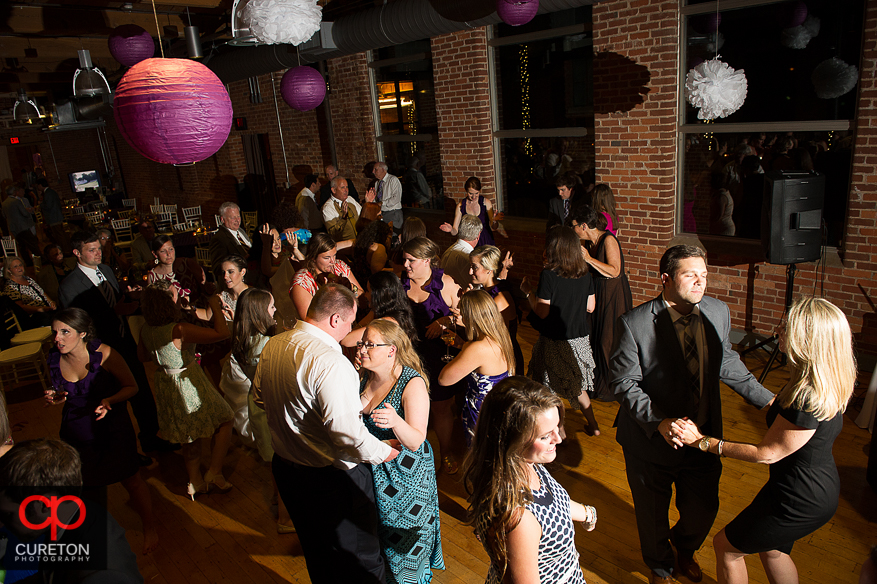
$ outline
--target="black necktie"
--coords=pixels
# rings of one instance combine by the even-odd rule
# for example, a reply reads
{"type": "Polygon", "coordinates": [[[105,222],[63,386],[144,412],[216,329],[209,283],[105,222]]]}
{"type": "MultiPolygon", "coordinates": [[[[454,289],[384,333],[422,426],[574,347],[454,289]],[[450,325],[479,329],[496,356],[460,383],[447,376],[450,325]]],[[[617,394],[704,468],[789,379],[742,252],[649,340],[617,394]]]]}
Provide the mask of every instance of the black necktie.
{"type": "Polygon", "coordinates": [[[688,371],[696,406],[699,406],[700,392],[700,361],[696,338],[697,315],[693,314],[689,314],[679,319],[683,327],[683,346],[685,363],[688,371]]]}

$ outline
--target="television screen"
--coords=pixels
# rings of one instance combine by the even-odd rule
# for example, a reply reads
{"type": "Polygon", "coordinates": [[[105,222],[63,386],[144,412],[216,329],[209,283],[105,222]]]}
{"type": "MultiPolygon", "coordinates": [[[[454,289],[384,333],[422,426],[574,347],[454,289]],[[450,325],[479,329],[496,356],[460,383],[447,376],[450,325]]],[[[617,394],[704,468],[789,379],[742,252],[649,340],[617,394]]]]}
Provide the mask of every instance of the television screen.
{"type": "Polygon", "coordinates": [[[68,174],[72,190],[76,193],[80,193],[84,192],[89,188],[100,189],[101,185],[99,172],[96,170],[90,170],[86,171],[74,172],[68,174]]]}

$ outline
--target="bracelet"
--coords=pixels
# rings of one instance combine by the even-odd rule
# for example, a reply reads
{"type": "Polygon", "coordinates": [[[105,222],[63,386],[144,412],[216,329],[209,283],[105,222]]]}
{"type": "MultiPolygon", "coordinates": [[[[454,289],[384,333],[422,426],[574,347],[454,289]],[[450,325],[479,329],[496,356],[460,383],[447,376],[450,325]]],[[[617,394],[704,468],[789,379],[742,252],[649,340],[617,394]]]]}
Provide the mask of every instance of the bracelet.
{"type": "Polygon", "coordinates": [[[589,529],[593,528],[597,521],[597,515],[596,508],[588,505],[589,506],[585,506],[586,518],[583,522],[587,525],[589,529]]]}
{"type": "Polygon", "coordinates": [[[724,457],[723,450],[724,439],[720,439],[718,443],[717,449],[717,453],[719,457],[724,457]]]}

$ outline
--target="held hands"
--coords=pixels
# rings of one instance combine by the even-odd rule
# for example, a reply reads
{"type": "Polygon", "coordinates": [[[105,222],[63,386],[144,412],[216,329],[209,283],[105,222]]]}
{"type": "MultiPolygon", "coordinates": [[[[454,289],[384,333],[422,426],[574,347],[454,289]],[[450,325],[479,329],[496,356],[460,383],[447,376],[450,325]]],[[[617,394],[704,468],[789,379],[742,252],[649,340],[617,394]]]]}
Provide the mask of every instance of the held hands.
{"type": "Polygon", "coordinates": [[[681,439],[679,435],[682,433],[681,427],[675,423],[683,420],[678,418],[665,418],[660,423],[658,427],[658,431],[668,444],[675,449],[677,449],[684,446],[685,444],[681,439]]]}
{"type": "Polygon", "coordinates": [[[687,446],[694,446],[703,438],[703,434],[699,430],[696,424],[686,418],[678,419],[671,425],[671,432],[687,446]]]}
{"type": "Polygon", "coordinates": [[[401,419],[396,411],[391,404],[388,402],[383,404],[383,406],[374,410],[371,415],[371,420],[380,428],[391,429],[397,426],[401,419]]]}
{"type": "Polygon", "coordinates": [[[108,400],[104,399],[100,401],[100,405],[96,408],[95,412],[96,416],[96,420],[102,420],[112,408],[108,400]]]}

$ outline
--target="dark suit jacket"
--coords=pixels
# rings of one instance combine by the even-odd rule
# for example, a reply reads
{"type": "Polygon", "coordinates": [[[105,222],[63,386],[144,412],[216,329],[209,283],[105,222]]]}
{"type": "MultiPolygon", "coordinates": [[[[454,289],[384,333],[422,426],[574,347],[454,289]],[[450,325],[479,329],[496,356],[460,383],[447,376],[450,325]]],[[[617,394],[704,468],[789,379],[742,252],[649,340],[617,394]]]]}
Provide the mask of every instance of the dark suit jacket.
{"type": "Polygon", "coordinates": [[[223,259],[230,255],[240,255],[244,260],[248,259],[249,253],[231,233],[226,227],[220,227],[210,241],[209,250],[211,262],[211,271],[217,276],[217,282],[219,282],[219,273],[221,270],[221,263],[223,259]]]}
{"type": "MultiPolygon", "coordinates": [[[[100,290],[85,274],[78,266],[61,282],[59,289],[59,298],[62,308],[75,307],[85,310],[92,317],[98,338],[104,343],[122,352],[131,341],[130,332],[127,327],[126,319],[122,318],[125,335],[120,334],[119,325],[119,319],[115,313],[114,307],[109,305],[100,290]]],[[[101,263],[98,268],[113,288],[118,298],[121,298],[119,283],[109,267],[101,263]]]]}
{"type": "MultiPolygon", "coordinates": [[[[562,199],[558,195],[549,200],[549,216],[546,228],[547,230],[556,225],[565,225],[564,214],[564,204],[562,199]]],[[[570,214],[581,205],[585,203],[584,198],[577,196],[575,190],[570,198],[570,214]]]]}
{"type": "MultiPolygon", "coordinates": [[[[663,418],[692,417],[696,413],[691,390],[685,385],[691,383],[673,322],[661,296],[620,316],[616,323],[615,344],[610,362],[610,384],[621,406],[616,418],[617,440],[627,452],[655,463],[671,465],[682,461],[684,449],[674,450],[656,431],[663,418]]],[[[705,295],[699,305],[707,354],[707,369],[704,373],[702,395],[708,395],[709,412],[708,421],[702,429],[703,433],[719,438],[723,437],[720,392],[720,381],[724,382],[736,392],[761,409],[775,396],[756,381],[730,345],[730,315],[727,304],[705,295]]]]}

